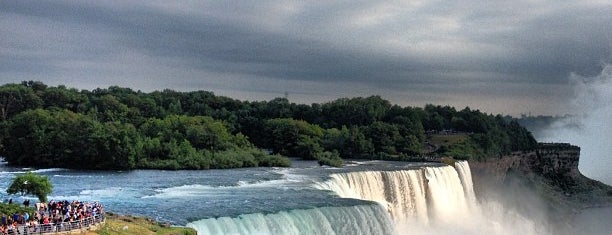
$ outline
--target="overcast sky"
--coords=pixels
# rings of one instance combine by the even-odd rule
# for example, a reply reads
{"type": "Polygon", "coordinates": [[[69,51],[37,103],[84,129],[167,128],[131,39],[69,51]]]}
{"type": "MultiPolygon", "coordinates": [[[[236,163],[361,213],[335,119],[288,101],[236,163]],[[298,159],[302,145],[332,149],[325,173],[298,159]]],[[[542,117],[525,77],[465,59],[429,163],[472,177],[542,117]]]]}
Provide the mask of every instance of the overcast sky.
{"type": "Polygon", "coordinates": [[[266,100],[289,93],[289,101],[302,103],[323,102],[342,97],[380,95],[396,104],[422,106],[427,103],[448,104],[461,108],[468,106],[488,112],[518,115],[522,113],[543,114],[567,113],[565,104],[573,97],[572,76],[596,77],[606,65],[612,63],[612,4],[609,0],[591,1],[343,1],[274,1],[170,1],[164,0],[128,1],[124,0],[86,1],[46,1],[2,0],[0,4],[0,83],[10,83],[25,80],[38,80],[49,84],[88,89],[117,85],[145,91],[160,90],[167,88],[178,90],[206,90],[239,99],[266,100]]]}

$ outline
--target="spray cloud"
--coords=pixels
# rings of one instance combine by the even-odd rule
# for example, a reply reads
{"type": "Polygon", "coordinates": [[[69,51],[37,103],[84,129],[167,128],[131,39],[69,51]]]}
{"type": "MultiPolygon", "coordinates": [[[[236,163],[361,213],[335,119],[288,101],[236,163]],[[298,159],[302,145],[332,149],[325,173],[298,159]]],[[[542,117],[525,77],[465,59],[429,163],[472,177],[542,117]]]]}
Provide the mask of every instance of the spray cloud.
{"type": "Polygon", "coordinates": [[[607,65],[598,76],[588,78],[577,75],[572,75],[572,83],[575,85],[574,96],[572,100],[569,104],[576,115],[559,121],[553,124],[550,129],[546,130],[541,141],[548,142],[567,142],[581,147],[581,156],[579,166],[580,171],[587,176],[603,182],[612,186],[612,138],[612,65],[607,65]]]}

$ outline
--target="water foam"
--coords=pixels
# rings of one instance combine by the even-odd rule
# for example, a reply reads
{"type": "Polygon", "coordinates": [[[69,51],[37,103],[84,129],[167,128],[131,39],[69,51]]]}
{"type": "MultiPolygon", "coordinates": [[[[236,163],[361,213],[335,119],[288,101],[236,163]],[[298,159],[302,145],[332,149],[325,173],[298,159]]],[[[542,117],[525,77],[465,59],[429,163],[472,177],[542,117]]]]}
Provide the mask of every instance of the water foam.
{"type": "Polygon", "coordinates": [[[360,206],[340,207],[326,207],[286,211],[270,214],[247,214],[232,218],[226,217],[205,219],[189,223],[186,227],[191,227],[197,230],[199,234],[213,234],[217,235],[230,234],[281,234],[285,235],[310,234],[334,235],[339,234],[350,234],[354,235],[367,234],[393,234],[393,226],[391,221],[383,208],[377,205],[358,205],[360,206]]]}
{"type": "Polygon", "coordinates": [[[110,188],[105,189],[87,190],[83,190],[78,194],[93,197],[113,197],[123,192],[124,189],[120,187],[112,187],[110,188]]]}
{"type": "Polygon", "coordinates": [[[36,173],[53,172],[63,171],[67,171],[67,169],[61,168],[56,168],[38,169],[34,170],[33,168],[21,168],[21,170],[13,171],[0,171],[0,174],[24,174],[28,172],[36,173]]]}
{"type": "Polygon", "coordinates": [[[283,179],[276,180],[248,181],[239,181],[234,185],[220,186],[216,186],[196,184],[184,185],[160,189],[155,190],[156,194],[142,197],[143,198],[158,198],[167,199],[172,198],[195,197],[213,195],[219,193],[231,192],[232,190],[252,188],[268,188],[272,187],[283,188],[284,186],[293,182],[293,180],[283,179]]]}
{"type": "Polygon", "coordinates": [[[63,171],[67,171],[67,169],[63,168],[49,168],[45,169],[42,169],[30,170],[31,172],[36,173],[52,172],[63,171]]]}
{"type": "Polygon", "coordinates": [[[315,188],[329,190],[341,197],[352,198],[374,201],[383,206],[387,211],[394,222],[395,229],[400,234],[410,233],[415,234],[542,234],[549,233],[547,229],[540,226],[521,215],[505,208],[495,201],[489,201],[482,203],[477,203],[472,184],[471,173],[467,162],[459,161],[454,166],[426,167],[419,169],[391,171],[369,171],[332,174],[331,179],[325,182],[315,184],[315,188]]]}

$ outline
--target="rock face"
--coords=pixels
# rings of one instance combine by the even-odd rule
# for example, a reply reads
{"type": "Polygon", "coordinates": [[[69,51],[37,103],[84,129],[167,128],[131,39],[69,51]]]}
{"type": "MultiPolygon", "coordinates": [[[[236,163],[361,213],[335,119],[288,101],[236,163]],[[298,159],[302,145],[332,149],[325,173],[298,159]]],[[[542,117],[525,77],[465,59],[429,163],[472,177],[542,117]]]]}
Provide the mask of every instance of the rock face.
{"type": "Polygon", "coordinates": [[[536,150],[523,152],[516,152],[509,155],[490,158],[485,161],[469,161],[472,170],[475,188],[478,193],[482,194],[489,188],[507,187],[510,182],[519,182],[523,185],[540,194],[547,201],[554,203],[553,207],[568,207],[572,209],[577,209],[594,206],[609,205],[612,200],[612,187],[586,177],[579,172],[578,167],[580,152],[580,148],[569,144],[540,144],[536,150]]]}
{"type": "Polygon", "coordinates": [[[538,175],[552,180],[556,180],[560,178],[575,178],[581,176],[578,168],[580,149],[581,148],[567,144],[540,144],[539,148],[533,151],[523,152],[515,152],[509,155],[499,157],[495,159],[488,159],[484,161],[470,161],[470,165],[475,175],[478,176],[475,180],[483,180],[483,176],[488,180],[493,180],[499,182],[503,182],[506,178],[508,174],[516,174],[524,176],[538,175]]]}

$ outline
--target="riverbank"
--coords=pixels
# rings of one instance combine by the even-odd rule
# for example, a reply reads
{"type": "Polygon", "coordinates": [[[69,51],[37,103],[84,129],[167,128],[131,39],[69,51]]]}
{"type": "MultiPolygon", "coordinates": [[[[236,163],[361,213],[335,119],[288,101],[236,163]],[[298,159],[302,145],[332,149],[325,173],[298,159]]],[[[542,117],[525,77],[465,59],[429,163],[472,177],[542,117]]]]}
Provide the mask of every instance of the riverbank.
{"type": "Polygon", "coordinates": [[[106,220],[104,225],[100,228],[94,231],[88,231],[86,235],[94,235],[98,234],[103,235],[121,235],[138,234],[145,235],[149,234],[166,235],[193,235],[197,234],[194,229],[185,227],[171,226],[170,224],[160,223],[149,218],[126,215],[120,215],[108,212],[106,215],[106,220]]]}

